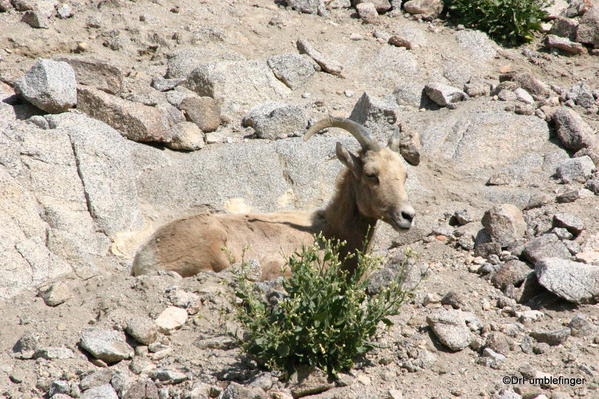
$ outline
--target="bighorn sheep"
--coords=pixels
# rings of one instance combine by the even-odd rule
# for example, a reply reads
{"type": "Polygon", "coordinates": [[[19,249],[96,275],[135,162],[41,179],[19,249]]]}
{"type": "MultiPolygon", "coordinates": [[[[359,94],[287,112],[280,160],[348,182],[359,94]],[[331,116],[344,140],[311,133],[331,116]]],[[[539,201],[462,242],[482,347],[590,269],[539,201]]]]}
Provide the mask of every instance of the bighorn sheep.
{"type": "Polygon", "coordinates": [[[356,156],[337,142],[336,149],[337,158],[347,167],[338,175],[336,193],[326,208],[312,212],[299,211],[241,215],[229,214],[202,214],[174,221],[160,228],[138,252],[133,263],[132,274],[139,275],[154,270],[165,270],[174,271],[185,277],[194,275],[201,271],[221,271],[242,258],[259,260],[262,267],[262,279],[269,279],[279,276],[288,256],[303,245],[314,242],[314,233],[322,232],[326,238],[336,238],[347,242],[343,250],[346,254],[362,247],[364,242],[370,242],[378,220],[382,220],[389,224],[397,231],[409,229],[416,213],[409,203],[404,185],[407,175],[405,166],[399,155],[399,134],[394,135],[389,141],[387,147],[382,147],[372,139],[365,127],[351,120],[342,118],[326,118],[313,125],[304,136],[305,141],[320,130],[331,127],[341,128],[351,133],[361,145],[361,149],[356,156]]]}

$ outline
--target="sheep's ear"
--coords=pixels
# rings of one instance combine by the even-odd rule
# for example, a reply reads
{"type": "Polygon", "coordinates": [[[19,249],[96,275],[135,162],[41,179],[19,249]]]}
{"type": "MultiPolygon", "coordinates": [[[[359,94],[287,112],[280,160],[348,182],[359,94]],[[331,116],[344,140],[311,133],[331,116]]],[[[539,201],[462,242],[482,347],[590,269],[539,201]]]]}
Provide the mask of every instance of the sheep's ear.
{"type": "Polygon", "coordinates": [[[400,142],[400,132],[396,131],[390,138],[387,145],[389,149],[390,149],[395,152],[399,152],[400,142]]]}
{"type": "Polygon", "coordinates": [[[362,163],[359,157],[356,156],[343,147],[341,143],[337,142],[336,147],[336,153],[337,157],[352,173],[357,178],[361,173],[362,167],[362,163]]]}

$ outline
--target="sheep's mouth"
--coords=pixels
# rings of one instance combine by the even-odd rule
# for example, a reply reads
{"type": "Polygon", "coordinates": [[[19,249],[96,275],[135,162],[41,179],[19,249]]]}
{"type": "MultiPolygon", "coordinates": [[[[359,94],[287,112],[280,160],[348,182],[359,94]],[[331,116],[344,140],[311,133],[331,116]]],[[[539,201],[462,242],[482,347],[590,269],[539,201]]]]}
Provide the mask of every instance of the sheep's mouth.
{"type": "Polygon", "coordinates": [[[413,221],[407,220],[403,218],[383,218],[383,221],[390,225],[394,230],[399,232],[408,230],[412,227],[413,223],[413,221]]]}

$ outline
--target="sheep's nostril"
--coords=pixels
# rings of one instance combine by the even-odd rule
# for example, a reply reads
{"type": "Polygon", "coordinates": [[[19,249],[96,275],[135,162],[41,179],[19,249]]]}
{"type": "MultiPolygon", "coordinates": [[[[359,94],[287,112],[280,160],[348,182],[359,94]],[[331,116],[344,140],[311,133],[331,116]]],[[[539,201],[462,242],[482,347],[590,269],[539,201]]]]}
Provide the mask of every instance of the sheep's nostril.
{"type": "Polygon", "coordinates": [[[402,218],[411,222],[413,219],[415,215],[415,213],[414,212],[402,211],[401,214],[402,218]]]}

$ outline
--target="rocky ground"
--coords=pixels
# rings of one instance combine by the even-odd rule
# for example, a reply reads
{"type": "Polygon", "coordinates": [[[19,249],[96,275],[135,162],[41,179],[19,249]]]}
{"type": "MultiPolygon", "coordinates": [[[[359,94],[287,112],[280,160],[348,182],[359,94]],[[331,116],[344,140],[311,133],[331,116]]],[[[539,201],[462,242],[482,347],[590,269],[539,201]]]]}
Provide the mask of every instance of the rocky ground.
{"type": "Polygon", "coordinates": [[[378,1],[351,6],[350,1],[252,1],[0,0],[0,289],[0,395],[5,398],[289,398],[312,392],[311,398],[599,398],[599,78],[599,3],[589,0],[556,1],[539,37],[520,48],[502,48],[482,33],[447,24],[439,15],[441,1],[378,1]],[[132,277],[128,274],[135,251],[159,225],[174,218],[203,211],[247,212],[321,207],[331,195],[340,164],[334,157],[335,142],[357,145],[343,133],[331,131],[304,143],[300,137],[310,123],[328,115],[349,117],[366,125],[380,142],[401,129],[403,157],[409,162],[408,192],[417,211],[416,226],[401,236],[383,224],[376,235],[375,250],[390,261],[373,279],[373,290],[397,269],[396,256],[409,247],[420,255],[409,273],[415,296],[377,339],[380,345],[334,385],[315,372],[284,381],[245,358],[230,335],[239,331],[233,316],[232,274],[203,274],[185,280],[172,273],[132,277]]]}

